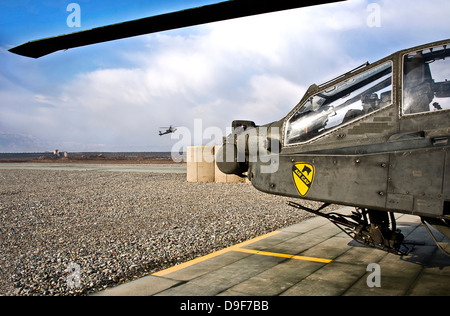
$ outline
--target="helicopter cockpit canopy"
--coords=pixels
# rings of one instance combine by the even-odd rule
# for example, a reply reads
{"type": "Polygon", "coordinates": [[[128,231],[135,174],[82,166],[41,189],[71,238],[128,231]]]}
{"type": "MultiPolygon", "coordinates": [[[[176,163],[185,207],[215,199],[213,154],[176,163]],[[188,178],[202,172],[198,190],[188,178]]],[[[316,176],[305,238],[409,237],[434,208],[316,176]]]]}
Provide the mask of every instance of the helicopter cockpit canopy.
{"type": "Polygon", "coordinates": [[[403,57],[403,114],[416,114],[441,110],[450,109],[450,80],[450,50],[445,45],[439,47],[431,48],[408,54],[403,57]]]}
{"type": "Polygon", "coordinates": [[[308,99],[286,122],[285,135],[285,145],[293,145],[309,141],[329,131],[337,128],[342,125],[385,107],[392,103],[392,62],[389,61],[351,78],[340,82],[329,88],[319,92],[308,99]]]}

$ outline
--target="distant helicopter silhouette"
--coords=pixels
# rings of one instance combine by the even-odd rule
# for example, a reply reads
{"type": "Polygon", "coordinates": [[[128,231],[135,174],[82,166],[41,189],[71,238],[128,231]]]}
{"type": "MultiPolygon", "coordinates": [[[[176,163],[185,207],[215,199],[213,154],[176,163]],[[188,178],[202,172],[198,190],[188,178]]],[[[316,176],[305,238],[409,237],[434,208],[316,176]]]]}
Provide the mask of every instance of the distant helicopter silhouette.
{"type": "Polygon", "coordinates": [[[167,128],[167,130],[163,132],[161,131],[159,131],[159,136],[165,135],[170,133],[174,133],[177,129],[171,126],[169,127],[159,127],[162,128],[167,128]]]}

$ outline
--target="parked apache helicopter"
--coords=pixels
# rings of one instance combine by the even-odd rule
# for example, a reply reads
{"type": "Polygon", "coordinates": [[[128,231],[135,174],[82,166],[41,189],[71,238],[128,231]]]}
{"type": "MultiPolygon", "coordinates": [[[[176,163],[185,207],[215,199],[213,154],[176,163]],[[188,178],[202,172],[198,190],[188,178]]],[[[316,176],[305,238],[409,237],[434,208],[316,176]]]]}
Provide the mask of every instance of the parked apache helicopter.
{"type": "MultiPolygon", "coordinates": [[[[314,210],[289,201],[291,206],[328,218],[352,238],[364,244],[399,254],[405,254],[403,234],[396,228],[394,212],[420,216],[423,223],[440,247],[428,224],[433,226],[450,238],[450,155],[449,151],[450,123],[450,39],[396,52],[372,64],[367,63],[323,84],[311,85],[299,103],[281,120],[260,126],[251,121],[236,121],[232,123],[233,131],[225,140],[216,157],[219,169],[225,173],[248,176],[254,187],[266,193],[324,202],[320,208],[314,210]],[[356,208],[351,216],[320,212],[331,203],[352,206],[356,208]]],[[[336,1],[301,1],[287,0],[265,1],[236,0],[224,2],[30,42],[11,49],[13,53],[36,58],[60,50],[171,29],[246,16],[327,3],[336,1]]]]}
{"type": "Polygon", "coordinates": [[[170,133],[174,133],[177,129],[173,127],[172,128],[172,124],[170,127],[159,127],[162,128],[167,128],[166,131],[163,132],[159,131],[159,136],[165,135],[170,133]]]}
{"type": "Polygon", "coordinates": [[[396,227],[394,212],[418,215],[434,240],[444,253],[449,254],[437,240],[427,222],[450,239],[450,154],[449,150],[450,118],[450,39],[399,51],[372,64],[367,63],[321,85],[312,84],[299,103],[281,120],[259,127],[250,121],[233,121],[233,134],[227,137],[218,153],[218,167],[222,172],[242,175],[246,172],[254,187],[267,193],[324,202],[319,209],[313,210],[294,202],[288,202],[292,206],[328,218],[352,238],[361,243],[399,254],[405,254],[409,249],[404,243],[404,236],[396,227]],[[319,211],[332,203],[357,207],[350,217],[334,213],[325,214],[319,211]]]}

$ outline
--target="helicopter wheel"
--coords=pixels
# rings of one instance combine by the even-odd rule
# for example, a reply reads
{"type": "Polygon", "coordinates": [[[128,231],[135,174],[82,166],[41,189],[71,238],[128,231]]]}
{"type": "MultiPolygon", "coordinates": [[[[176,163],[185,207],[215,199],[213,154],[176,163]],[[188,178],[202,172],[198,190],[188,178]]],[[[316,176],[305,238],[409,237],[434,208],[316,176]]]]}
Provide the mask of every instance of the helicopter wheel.
{"type": "Polygon", "coordinates": [[[396,227],[396,221],[393,212],[389,212],[363,209],[356,209],[360,212],[362,219],[353,237],[356,241],[361,242],[367,245],[393,253],[400,254],[400,255],[407,253],[399,248],[403,245],[404,238],[403,234],[396,227]],[[367,214],[369,218],[367,222],[367,214]]]}
{"type": "Polygon", "coordinates": [[[382,250],[399,255],[406,255],[409,251],[408,247],[404,244],[404,237],[400,230],[396,229],[396,222],[393,212],[380,211],[361,208],[356,208],[351,215],[343,215],[335,212],[325,213],[319,212],[330,204],[324,204],[316,210],[311,209],[294,202],[289,201],[288,205],[304,210],[328,219],[350,237],[359,243],[382,250]]]}

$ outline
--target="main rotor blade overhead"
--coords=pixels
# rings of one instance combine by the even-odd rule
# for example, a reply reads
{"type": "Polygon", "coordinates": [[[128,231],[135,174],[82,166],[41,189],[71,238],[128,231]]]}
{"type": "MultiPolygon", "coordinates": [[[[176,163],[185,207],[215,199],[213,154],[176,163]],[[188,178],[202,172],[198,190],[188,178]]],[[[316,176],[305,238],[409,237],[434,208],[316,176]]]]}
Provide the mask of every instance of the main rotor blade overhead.
{"type": "Polygon", "coordinates": [[[13,48],[8,51],[21,55],[34,58],[38,58],[57,51],[77,47],[120,39],[158,32],[224,20],[279,11],[322,4],[343,1],[343,0],[232,0],[194,8],[130,21],[67,34],[28,42],[13,48]]]}

